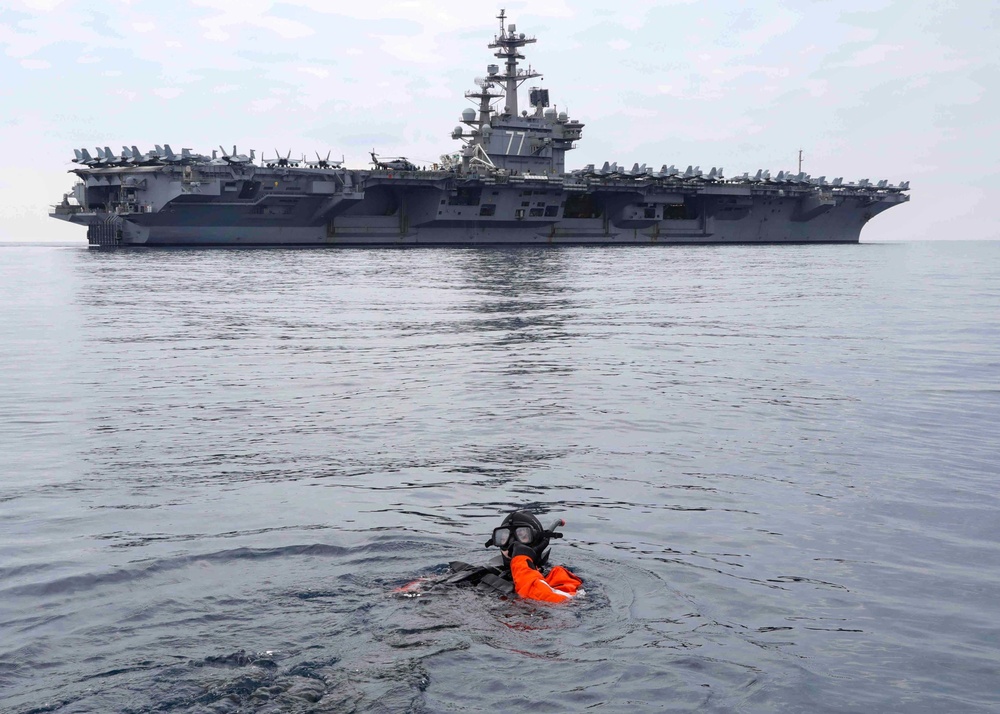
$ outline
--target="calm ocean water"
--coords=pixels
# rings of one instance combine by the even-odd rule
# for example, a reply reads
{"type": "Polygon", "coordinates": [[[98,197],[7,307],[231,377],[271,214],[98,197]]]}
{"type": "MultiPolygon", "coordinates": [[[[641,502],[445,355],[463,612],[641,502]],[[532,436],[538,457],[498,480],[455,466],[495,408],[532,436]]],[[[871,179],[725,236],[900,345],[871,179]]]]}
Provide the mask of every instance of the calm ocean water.
{"type": "Polygon", "coordinates": [[[322,251],[88,251],[82,248],[0,247],[0,710],[7,712],[437,712],[445,711],[994,712],[1000,707],[1000,243],[939,243],[846,246],[322,251]],[[485,561],[487,532],[515,505],[569,522],[552,553],[584,578],[588,595],[556,608],[447,589],[405,599],[392,591],[413,578],[445,572],[448,560],[485,561]]]}

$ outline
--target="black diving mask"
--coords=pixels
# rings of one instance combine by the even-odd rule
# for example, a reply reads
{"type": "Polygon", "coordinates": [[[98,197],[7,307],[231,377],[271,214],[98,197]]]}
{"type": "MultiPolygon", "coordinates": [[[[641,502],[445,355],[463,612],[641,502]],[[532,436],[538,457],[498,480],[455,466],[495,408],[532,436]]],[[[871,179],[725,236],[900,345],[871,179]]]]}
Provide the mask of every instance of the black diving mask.
{"type": "Polygon", "coordinates": [[[485,543],[485,547],[497,546],[501,551],[504,568],[509,568],[510,560],[510,550],[516,542],[533,548],[538,556],[533,560],[536,567],[543,567],[548,560],[550,539],[563,538],[562,533],[556,532],[556,528],[566,525],[564,520],[558,518],[546,531],[534,515],[527,512],[515,511],[507,516],[501,526],[493,529],[492,537],[485,543]]]}
{"type": "Polygon", "coordinates": [[[515,541],[529,546],[542,538],[543,533],[534,527],[529,525],[522,524],[514,527],[504,526],[498,527],[494,529],[491,544],[496,546],[501,549],[507,549],[515,541]]]}

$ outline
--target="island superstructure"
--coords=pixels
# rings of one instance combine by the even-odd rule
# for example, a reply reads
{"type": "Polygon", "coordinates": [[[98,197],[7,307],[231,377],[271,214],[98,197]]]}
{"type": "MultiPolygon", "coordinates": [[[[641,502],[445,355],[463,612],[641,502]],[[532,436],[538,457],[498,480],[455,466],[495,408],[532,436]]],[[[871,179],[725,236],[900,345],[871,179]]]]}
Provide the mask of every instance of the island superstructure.
{"type": "Polygon", "coordinates": [[[864,225],[877,214],[908,199],[908,182],[828,180],[803,173],[759,171],[727,179],[719,167],[705,173],[698,167],[649,169],[636,163],[630,170],[611,162],[567,172],[566,155],[581,140],[584,125],[550,103],[548,89],[528,86],[528,109],[520,109],[519,96],[524,84],[542,76],[530,66],[524,67],[522,49],[537,40],[517,31],[501,10],[499,32],[488,45],[499,62],[490,64],[466,96],[472,103],[451,135],[462,147],[431,166],[418,166],[406,158],[384,159],[372,152],[372,169],[353,169],[316,154],[316,160],[292,160],[290,154],[264,160],[224,149],[209,156],[160,146],[145,154],[133,145],[117,156],[109,148],[75,151],[79,181],[50,215],[85,226],[90,246],[379,246],[535,244],[834,243],[857,243],[864,225]]]}

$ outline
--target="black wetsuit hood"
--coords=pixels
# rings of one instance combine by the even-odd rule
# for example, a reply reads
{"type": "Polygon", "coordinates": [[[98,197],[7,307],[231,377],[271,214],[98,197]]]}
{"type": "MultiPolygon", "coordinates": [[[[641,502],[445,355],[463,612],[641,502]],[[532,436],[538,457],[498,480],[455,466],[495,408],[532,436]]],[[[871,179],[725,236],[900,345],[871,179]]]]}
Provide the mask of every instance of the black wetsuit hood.
{"type": "MultiPolygon", "coordinates": [[[[545,530],[541,523],[535,515],[526,511],[514,511],[506,516],[501,524],[501,527],[517,528],[519,526],[530,526],[538,535],[532,543],[528,544],[535,552],[537,556],[534,561],[535,568],[541,569],[547,564],[550,553],[549,546],[552,533],[545,530]]],[[[502,550],[503,568],[509,572],[510,564],[509,550],[502,550]]],[[[492,539],[486,543],[487,548],[493,545],[492,539]]],[[[560,537],[557,533],[556,537],[560,537]]]]}

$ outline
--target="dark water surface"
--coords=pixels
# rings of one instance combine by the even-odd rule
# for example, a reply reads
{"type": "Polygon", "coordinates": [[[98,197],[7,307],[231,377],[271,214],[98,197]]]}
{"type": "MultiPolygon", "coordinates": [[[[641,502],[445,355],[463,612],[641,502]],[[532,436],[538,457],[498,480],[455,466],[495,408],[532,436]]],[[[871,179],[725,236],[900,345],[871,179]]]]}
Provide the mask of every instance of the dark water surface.
{"type": "Polygon", "coordinates": [[[0,247],[0,711],[9,712],[439,712],[444,711],[993,712],[1000,708],[1000,242],[837,246],[464,250],[90,252],[74,248],[0,247]],[[558,608],[456,590],[403,599],[392,590],[417,577],[443,573],[449,560],[483,561],[488,530],[514,505],[569,521],[552,554],[585,578],[586,598],[558,608]]]}

